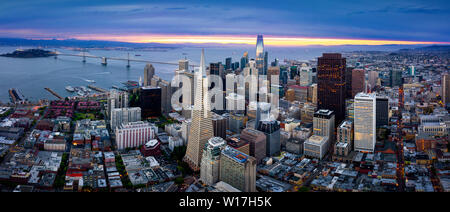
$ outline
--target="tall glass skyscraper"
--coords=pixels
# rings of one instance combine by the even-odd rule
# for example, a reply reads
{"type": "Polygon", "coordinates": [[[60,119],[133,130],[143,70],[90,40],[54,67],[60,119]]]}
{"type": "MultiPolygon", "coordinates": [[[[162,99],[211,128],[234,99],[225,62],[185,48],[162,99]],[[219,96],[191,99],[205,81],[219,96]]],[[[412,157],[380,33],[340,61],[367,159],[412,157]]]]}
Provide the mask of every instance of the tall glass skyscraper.
{"type": "Polygon", "coordinates": [[[257,37],[256,50],[256,66],[259,75],[266,75],[265,70],[265,57],[264,50],[263,37],[262,35],[258,35],[257,37]]]}
{"type": "Polygon", "coordinates": [[[318,109],[326,109],[334,111],[335,115],[335,127],[344,119],[345,115],[345,107],[346,85],[345,75],[346,67],[346,58],[344,58],[338,53],[324,53],[323,56],[318,58],[317,76],[318,92],[318,109]]]}

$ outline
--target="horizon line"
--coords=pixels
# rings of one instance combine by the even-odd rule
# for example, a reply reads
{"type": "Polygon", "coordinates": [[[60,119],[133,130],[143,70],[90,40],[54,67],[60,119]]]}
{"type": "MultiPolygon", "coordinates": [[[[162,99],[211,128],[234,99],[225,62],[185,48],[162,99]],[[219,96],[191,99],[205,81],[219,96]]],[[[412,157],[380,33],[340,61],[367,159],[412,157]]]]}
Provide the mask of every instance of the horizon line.
{"type": "MultiPolygon", "coordinates": [[[[24,36],[20,39],[37,40],[70,40],[72,39],[86,41],[108,41],[132,43],[143,44],[149,43],[170,44],[210,44],[233,45],[256,45],[256,39],[257,35],[193,35],[159,34],[124,35],[123,35],[86,34],[84,35],[79,35],[59,37],[60,38],[45,36],[46,35],[28,37],[24,36]]],[[[263,35],[264,39],[264,45],[270,46],[289,47],[314,46],[331,46],[354,45],[366,45],[370,46],[385,45],[434,45],[438,44],[449,45],[450,42],[430,41],[413,41],[403,40],[381,39],[371,39],[335,38],[311,37],[280,36],[272,35],[263,35]]],[[[4,37],[7,38],[20,38],[21,36],[15,37],[4,37]]]]}

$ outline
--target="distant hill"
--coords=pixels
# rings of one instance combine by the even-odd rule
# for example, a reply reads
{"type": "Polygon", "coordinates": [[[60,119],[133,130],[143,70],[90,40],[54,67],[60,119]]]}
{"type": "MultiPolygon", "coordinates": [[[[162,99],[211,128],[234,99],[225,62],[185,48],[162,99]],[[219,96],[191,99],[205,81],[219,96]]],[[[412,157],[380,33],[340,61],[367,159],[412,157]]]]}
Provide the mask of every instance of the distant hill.
{"type": "Polygon", "coordinates": [[[425,51],[442,52],[450,52],[450,45],[430,45],[432,46],[417,47],[419,48],[409,49],[400,49],[399,51],[403,52],[410,51],[425,51]]]}

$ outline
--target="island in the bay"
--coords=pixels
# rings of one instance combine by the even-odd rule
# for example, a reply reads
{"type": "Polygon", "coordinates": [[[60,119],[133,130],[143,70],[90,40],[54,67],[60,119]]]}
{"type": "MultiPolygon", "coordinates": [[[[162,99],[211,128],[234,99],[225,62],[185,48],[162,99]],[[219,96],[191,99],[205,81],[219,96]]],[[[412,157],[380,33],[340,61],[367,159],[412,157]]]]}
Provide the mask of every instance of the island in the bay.
{"type": "Polygon", "coordinates": [[[24,50],[17,50],[11,53],[1,54],[0,56],[6,57],[21,58],[32,58],[47,57],[54,56],[55,54],[55,52],[53,52],[41,49],[28,49],[24,50]]]}

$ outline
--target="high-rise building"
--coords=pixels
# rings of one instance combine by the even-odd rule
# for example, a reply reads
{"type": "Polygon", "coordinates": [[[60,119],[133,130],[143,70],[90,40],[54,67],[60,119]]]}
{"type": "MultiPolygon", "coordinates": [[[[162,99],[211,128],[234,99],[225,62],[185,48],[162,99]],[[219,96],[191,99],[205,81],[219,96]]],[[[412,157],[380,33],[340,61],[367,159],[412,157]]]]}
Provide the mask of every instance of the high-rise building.
{"type": "Polygon", "coordinates": [[[241,133],[240,135],[240,139],[249,143],[250,145],[250,151],[249,155],[253,157],[257,160],[257,163],[261,163],[262,161],[266,156],[266,137],[264,133],[260,131],[253,129],[249,128],[245,128],[241,133]]]}
{"type": "Polygon", "coordinates": [[[214,130],[213,129],[210,110],[208,91],[209,84],[206,72],[204,54],[204,50],[202,49],[201,59],[200,66],[196,74],[195,100],[193,109],[192,114],[192,120],[191,124],[188,144],[184,161],[188,163],[191,168],[195,171],[199,171],[202,154],[203,148],[208,140],[213,137],[214,130]]]}
{"type": "Polygon", "coordinates": [[[267,80],[269,81],[269,85],[272,85],[272,76],[278,76],[279,78],[280,74],[280,67],[276,66],[272,66],[267,69],[267,80]]]}
{"type": "Polygon", "coordinates": [[[335,53],[324,53],[323,56],[318,58],[317,76],[318,92],[318,109],[325,109],[334,111],[335,115],[335,126],[339,123],[344,119],[345,115],[345,107],[346,85],[345,75],[346,67],[346,58],[342,58],[341,54],[335,53]]]}
{"type": "Polygon", "coordinates": [[[413,66],[409,66],[408,72],[410,74],[408,75],[415,76],[415,67],[413,66]]]}
{"type": "Polygon", "coordinates": [[[225,70],[233,69],[232,68],[232,59],[233,58],[229,57],[225,59],[225,68],[224,66],[225,70]]]}
{"type": "Polygon", "coordinates": [[[224,149],[226,145],[225,141],[221,138],[217,137],[212,137],[214,138],[209,139],[203,151],[202,160],[201,159],[200,180],[207,185],[212,185],[219,181],[220,167],[220,158],[222,150],[224,149]]]}
{"type": "Polygon", "coordinates": [[[308,88],[307,86],[291,85],[290,84],[289,89],[294,89],[294,100],[297,101],[304,103],[307,102],[308,92],[308,88]]]}
{"type": "Polygon", "coordinates": [[[387,97],[385,96],[377,96],[376,99],[376,127],[387,126],[389,123],[389,101],[387,97]]]}
{"type": "Polygon", "coordinates": [[[168,82],[155,75],[151,80],[151,86],[153,87],[157,87],[161,88],[161,109],[162,113],[167,114],[172,110],[171,104],[172,90],[171,83],[168,82]]]}
{"type": "Polygon", "coordinates": [[[346,156],[350,153],[353,148],[353,125],[352,121],[348,120],[344,120],[341,124],[337,129],[337,141],[335,146],[334,147],[334,154],[340,156],[346,156]]]}
{"type": "Polygon", "coordinates": [[[168,82],[164,80],[162,80],[158,83],[158,87],[162,88],[161,89],[161,107],[162,111],[164,114],[168,114],[172,110],[171,103],[172,91],[171,84],[168,82]]]}
{"type": "Polygon", "coordinates": [[[245,110],[245,97],[242,95],[241,95],[234,93],[230,93],[226,98],[227,109],[230,113],[237,114],[244,114],[245,110]]]}
{"type": "Polygon", "coordinates": [[[280,134],[280,126],[279,122],[275,120],[266,119],[258,122],[259,123],[257,128],[256,129],[264,133],[266,137],[266,156],[271,156],[278,155],[280,152],[281,147],[280,134]]]}
{"type": "Polygon", "coordinates": [[[441,98],[443,103],[445,107],[450,103],[450,75],[448,74],[444,74],[441,79],[441,90],[442,88],[441,94],[441,98]]]}
{"type": "Polygon", "coordinates": [[[143,119],[147,119],[153,117],[157,117],[161,116],[161,99],[162,101],[161,92],[161,88],[159,87],[143,86],[145,87],[141,87],[140,94],[140,100],[139,98],[140,105],[139,105],[142,110],[142,117],[143,119]]]}
{"type": "Polygon", "coordinates": [[[352,72],[352,78],[351,93],[351,97],[349,98],[353,99],[356,94],[360,92],[364,92],[365,88],[365,71],[362,69],[353,69],[352,72]]]}
{"type": "Polygon", "coordinates": [[[302,122],[306,124],[310,124],[313,123],[314,114],[317,109],[316,105],[314,104],[309,103],[305,103],[301,109],[300,108],[301,113],[300,117],[301,117],[302,122]]]}
{"type": "Polygon", "coordinates": [[[131,148],[138,147],[146,143],[155,137],[154,127],[149,124],[151,123],[145,122],[140,121],[138,122],[132,122],[125,124],[119,126],[115,133],[116,137],[116,141],[117,149],[122,150],[127,148],[131,148]]]}
{"type": "Polygon", "coordinates": [[[377,84],[378,79],[378,75],[379,75],[377,71],[369,71],[368,74],[368,82],[369,86],[368,86],[371,91],[377,84]]]}
{"type": "Polygon", "coordinates": [[[244,126],[247,119],[247,117],[242,113],[230,113],[229,121],[228,122],[229,126],[228,127],[231,132],[236,133],[240,133],[241,131],[245,126],[244,126]]]}
{"type": "Polygon", "coordinates": [[[312,68],[304,63],[303,63],[300,68],[300,86],[310,86],[312,83],[312,68]]]}
{"type": "Polygon", "coordinates": [[[322,109],[321,109],[314,113],[313,126],[313,134],[316,135],[322,136],[326,136],[330,139],[330,143],[334,142],[335,122],[335,115],[333,111],[322,109]]]}
{"type": "Polygon", "coordinates": [[[116,90],[111,90],[108,97],[107,102],[107,114],[109,118],[111,115],[111,111],[116,108],[124,108],[128,107],[128,92],[120,92],[116,90]]]}
{"type": "Polygon", "coordinates": [[[315,83],[310,86],[309,85],[308,94],[308,101],[314,104],[315,105],[317,105],[317,100],[318,102],[317,97],[318,99],[317,94],[318,90],[317,88],[317,84],[315,83]]]}
{"type": "Polygon", "coordinates": [[[222,151],[220,159],[220,175],[219,179],[244,192],[256,192],[256,167],[257,163],[255,158],[247,155],[233,148],[226,146],[222,151]]]}
{"type": "Polygon", "coordinates": [[[267,75],[268,65],[268,53],[266,50],[264,53],[264,71],[267,75]]]}
{"type": "Polygon", "coordinates": [[[247,68],[247,65],[249,61],[248,56],[248,52],[245,52],[242,58],[241,57],[240,66],[241,70],[243,70],[246,66],[247,68]]]}
{"type": "Polygon", "coordinates": [[[210,63],[209,70],[209,75],[212,75],[223,76],[224,71],[224,67],[222,63],[220,62],[216,62],[218,63],[210,63]]]}
{"type": "Polygon", "coordinates": [[[258,35],[257,37],[256,50],[256,66],[259,75],[267,75],[265,68],[265,57],[264,48],[263,37],[262,35],[258,35]]]}
{"type": "Polygon", "coordinates": [[[390,83],[389,83],[391,87],[399,86],[403,85],[402,71],[400,70],[394,69],[396,70],[390,69],[389,71],[389,75],[390,83]]]}
{"type": "Polygon", "coordinates": [[[355,96],[354,103],[354,147],[355,151],[368,152],[374,152],[376,141],[376,93],[359,93],[355,96]]]}
{"type": "Polygon", "coordinates": [[[185,70],[185,71],[189,71],[189,61],[185,59],[181,59],[183,60],[179,60],[179,66],[178,70],[180,71],[185,70]]]}
{"type": "Polygon", "coordinates": [[[134,122],[141,121],[141,108],[139,107],[131,107],[129,108],[116,108],[111,111],[110,125],[112,130],[116,130],[116,127],[120,126],[122,124],[126,124],[130,122],[134,122]]]}
{"type": "Polygon", "coordinates": [[[346,99],[353,98],[352,95],[352,76],[353,70],[356,68],[352,67],[347,67],[346,70],[345,74],[346,86],[346,99]]]}
{"type": "Polygon", "coordinates": [[[148,65],[147,63],[144,69],[144,82],[143,86],[147,86],[151,85],[151,80],[155,74],[155,70],[152,64],[148,63],[148,65]]]}
{"type": "Polygon", "coordinates": [[[226,131],[228,126],[227,119],[224,117],[215,113],[210,112],[212,113],[212,117],[211,117],[214,133],[214,137],[220,137],[224,139],[226,138],[226,131]]]}

